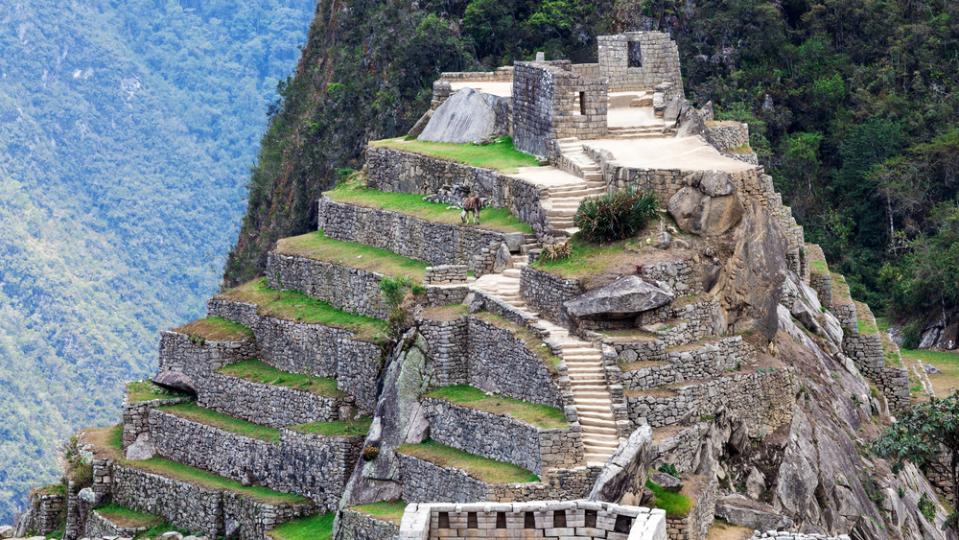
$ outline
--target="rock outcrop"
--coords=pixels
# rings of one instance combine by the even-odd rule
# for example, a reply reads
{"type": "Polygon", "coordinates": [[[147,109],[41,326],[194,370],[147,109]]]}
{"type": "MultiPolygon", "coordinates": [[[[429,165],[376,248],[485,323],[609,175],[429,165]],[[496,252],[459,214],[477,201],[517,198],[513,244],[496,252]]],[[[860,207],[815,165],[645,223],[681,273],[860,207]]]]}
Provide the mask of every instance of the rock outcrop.
{"type": "Polygon", "coordinates": [[[428,123],[417,138],[426,141],[453,143],[480,143],[502,135],[508,135],[510,131],[509,120],[509,99],[477,91],[471,88],[464,88],[454,93],[432,113],[428,123]]]}

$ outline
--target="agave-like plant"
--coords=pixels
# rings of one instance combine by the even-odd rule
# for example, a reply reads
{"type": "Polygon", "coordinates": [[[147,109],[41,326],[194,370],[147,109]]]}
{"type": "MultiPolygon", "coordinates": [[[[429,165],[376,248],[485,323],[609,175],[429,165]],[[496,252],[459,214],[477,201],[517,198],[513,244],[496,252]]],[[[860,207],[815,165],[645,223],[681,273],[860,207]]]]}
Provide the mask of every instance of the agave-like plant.
{"type": "Polygon", "coordinates": [[[587,241],[598,243],[611,242],[632,237],[639,231],[643,229],[649,220],[656,215],[658,204],[654,194],[637,192],[633,187],[613,193],[586,199],[581,202],[573,222],[580,230],[580,235],[587,241]]]}

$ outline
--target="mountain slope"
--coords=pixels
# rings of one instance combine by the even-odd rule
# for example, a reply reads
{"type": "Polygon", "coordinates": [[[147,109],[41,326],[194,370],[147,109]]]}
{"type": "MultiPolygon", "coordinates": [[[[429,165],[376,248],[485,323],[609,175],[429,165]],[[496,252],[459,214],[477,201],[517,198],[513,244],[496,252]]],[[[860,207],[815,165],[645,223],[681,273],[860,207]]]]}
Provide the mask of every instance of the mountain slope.
{"type": "Polygon", "coordinates": [[[278,81],[292,68],[314,6],[307,0],[277,0],[238,5],[222,2],[94,1],[77,2],[15,1],[0,4],[0,288],[0,432],[0,485],[0,521],[8,521],[31,485],[54,479],[56,447],[74,428],[115,418],[124,380],[144,376],[155,364],[156,331],[200,314],[206,296],[216,287],[224,255],[243,207],[244,179],[278,81]]]}

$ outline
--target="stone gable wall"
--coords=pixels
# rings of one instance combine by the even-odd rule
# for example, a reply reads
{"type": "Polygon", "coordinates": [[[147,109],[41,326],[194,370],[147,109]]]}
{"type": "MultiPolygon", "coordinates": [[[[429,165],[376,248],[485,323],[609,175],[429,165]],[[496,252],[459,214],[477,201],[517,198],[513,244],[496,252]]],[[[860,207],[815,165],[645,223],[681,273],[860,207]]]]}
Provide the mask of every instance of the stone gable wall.
{"type": "MultiPolygon", "coordinates": [[[[425,261],[434,265],[464,265],[478,275],[492,272],[498,247],[506,241],[507,234],[473,227],[435,223],[397,212],[338,203],[323,197],[318,204],[318,227],[332,238],[351,241],[382,248],[401,255],[425,261]]],[[[514,235],[523,238],[520,232],[514,235]]]]}
{"type": "Polygon", "coordinates": [[[574,467],[582,463],[583,451],[579,426],[564,429],[542,430],[511,417],[458,406],[441,399],[427,398],[422,401],[426,408],[430,426],[430,437],[443,444],[477,455],[514,464],[540,475],[545,468],[574,467]]]}
{"type": "Polygon", "coordinates": [[[257,485],[262,485],[278,491],[299,493],[310,498],[327,510],[335,509],[351,470],[359,454],[360,438],[328,438],[303,434],[283,429],[280,442],[275,443],[244,436],[195,422],[155,409],[150,415],[150,427],[153,442],[159,455],[178,462],[207,470],[240,482],[251,480],[257,485]]]}
{"type": "Polygon", "coordinates": [[[285,320],[257,314],[256,305],[215,297],[208,302],[208,313],[246,324],[252,330],[256,338],[259,359],[281,370],[318,376],[336,378],[338,388],[353,397],[356,405],[362,411],[370,413],[375,405],[377,378],[382,365],[385,352],[382,346],[358,338],[351,331],[320,325],[285,320]]]}
{"type": "Polygon", "coordinates": [[[613,92],[635,90],[651,90],[661,83],[667,82],[673,84],[670,93],[674,95],[683,95],[683,86],[678,49],[676,43],[664,32],[628,32],[622,34],[597,36],[598,50],[598,61],[602,75],[609,79],[609,91],[613,92]],[[629,41],[639,41],[641,49],[642,67],[628,67],[628,45],[629,41]]]}
{"type": "Polygon", "coordinates": [[[366,165],[369,187],[383,191],[425,194],[448,204],[461,205],[463,188],[469,188],[486,201],[487,206],[509,209],[513,215],[528,224],[539,234],[547,232],[549,228],[545,212],[539,201],[546,196],[546,190],[518,178],[511,177],[490,169],[480,168],[414,153],[368,145],[366,152],[366,165]]]}

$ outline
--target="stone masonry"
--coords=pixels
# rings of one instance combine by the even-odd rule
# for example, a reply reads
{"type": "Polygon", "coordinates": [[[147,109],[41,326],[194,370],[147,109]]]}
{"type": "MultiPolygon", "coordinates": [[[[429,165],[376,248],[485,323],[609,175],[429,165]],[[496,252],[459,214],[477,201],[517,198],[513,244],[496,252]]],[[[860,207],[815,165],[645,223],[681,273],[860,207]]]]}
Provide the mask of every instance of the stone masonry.
{"type": "Polygon", "coordinates": [[[622,34],[598,36],[598,61],[602,75],[609,80],[609,91],[613,92],[635,90],[651,90],[663,83],[670,83],[670,95],[683,95],[683,87],[678,49],[675,42],[664,32],[628,32],[622,34]],[[631,65],[631,56],[638,56],[631,65]]]}

